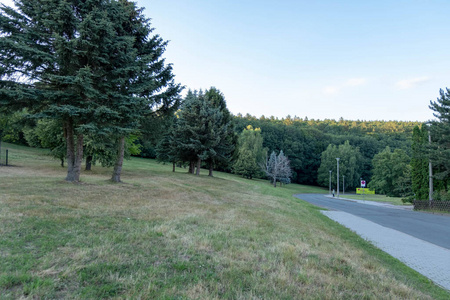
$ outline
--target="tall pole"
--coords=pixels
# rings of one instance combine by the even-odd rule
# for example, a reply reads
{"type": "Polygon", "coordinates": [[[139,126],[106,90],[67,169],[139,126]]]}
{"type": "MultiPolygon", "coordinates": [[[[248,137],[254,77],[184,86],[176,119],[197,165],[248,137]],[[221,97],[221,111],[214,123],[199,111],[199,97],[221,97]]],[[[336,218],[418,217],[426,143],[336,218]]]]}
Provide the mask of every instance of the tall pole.
{"type": "Polygon", "coordinates": [[[340,158],[336,158],[337,162],[337,198],[339,198],[339,183],[340,179],[339,178],[339,162],[340,158]]]}
{"type": "Polygon", "coordinates": [[[329,193],[331,196],[331,176],[332,170],[329,170],[329,176],[330,174],[329,179],[329,193]]]}
{"type": "MultiPolygon", "coordinates": [[[[433,174],[432,167],[431,156],[429,159],[429,204],[431,209],[431,205],[433,198],[433,174]]],[[[431,146],[431,135],[429,130],[428,133],[429,143],[431,146]]]]}
{"type": "Polygon", "coordinates": [[[343,196],[345,193],[345,175],[343,175],[343,188],[342,186],[343,190],[343,194],[342,192],[343,196]]]}

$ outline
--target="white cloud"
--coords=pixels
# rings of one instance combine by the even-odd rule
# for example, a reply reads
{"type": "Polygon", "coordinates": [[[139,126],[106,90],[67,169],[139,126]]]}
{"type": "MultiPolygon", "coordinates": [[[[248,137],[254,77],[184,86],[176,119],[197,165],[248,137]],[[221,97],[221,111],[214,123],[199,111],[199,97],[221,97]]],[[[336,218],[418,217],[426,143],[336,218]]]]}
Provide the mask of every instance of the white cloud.
{"type": "Polygon", "coordinates": [[[323,89],[323,93],[327,95],[335,95],[337,94],[342,90],[346,88],[359,86],[363,85],[367,82],[367,78],[352,78],[345,81],[345,82],[338,85],[331,86],[327,86],[323,89]]]}
{"type": "Polygon", "coordinates": [[[430,79],[429,77],[425,76],[423,77],[416,77],[418,78],[407,79],[401,80],[396,83],[396,86],[400,89],[409,89],[421,84],[428,82],[430,79]]]}
{"type": "Polygon", "coordinates": [[[340,87],[334,86],[328,86],[324,88],[323,92],[327,95],[334,95],[338,93],[340,89],[338,88],[340,87]]]}
{"type": "Polygon", "coordinates": [[[367,79],[365,78],[353,78],[346,81],[345,86],[357,86],[364,85],[367,81],[367,79]]]}

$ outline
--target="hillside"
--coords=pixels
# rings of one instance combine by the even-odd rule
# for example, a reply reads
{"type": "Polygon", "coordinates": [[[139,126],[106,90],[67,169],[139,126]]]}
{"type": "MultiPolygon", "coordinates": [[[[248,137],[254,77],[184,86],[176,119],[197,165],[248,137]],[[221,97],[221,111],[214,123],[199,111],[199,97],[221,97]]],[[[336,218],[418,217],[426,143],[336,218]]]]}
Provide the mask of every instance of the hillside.
{"type": "Polygon", "coordinates": [[[136,158],[125,162],[122,177],[124,183],[114,184],[109,181],[110,170],[95,165],[92,171],[82,173],[82,184],[72,184],[64,181],[66,170],[58,166],[59,162],[46,155],[46,151],[6,144],[2,148],[10,148],[10,167],[0,166],[0,298],[74,298],[231,299],[445,299],[450,296],[447,292],[435,286],[428,280],[321,214],[318,209],[291,196],[296,193],[327,192],[317,188],[293,184],[280,188],[274,188],[264,180],[246,180],[230,174],[216,172],[214,177],[188,175],[183,168],[172,174],[170,166],[159,164],[152,160],[136,158]]]}

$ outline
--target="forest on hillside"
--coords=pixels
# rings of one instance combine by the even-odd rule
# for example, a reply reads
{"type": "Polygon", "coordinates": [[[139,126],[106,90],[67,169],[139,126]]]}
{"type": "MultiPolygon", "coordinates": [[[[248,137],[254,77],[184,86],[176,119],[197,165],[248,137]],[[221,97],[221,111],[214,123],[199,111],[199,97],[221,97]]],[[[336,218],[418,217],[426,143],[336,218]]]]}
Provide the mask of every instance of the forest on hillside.
{"type": "Polygon", "coordinates": [[[164,53],[168,43],[153,32],[150,21],[133,2],[124,1],[86,2],[61,2],[57,9],[50,2],[34,6],[25,1],[16,1],[17,10],[4,6],[0,8],[0,149],[2,140],[37,147],[49,148],[52,154],[67,171],[66,182],[79,182],[83,164],[88,172],[95,163],[112,168],[111,181],[120,183],[123,160],[133,155],[157,159],[164,163],[171,163],[174,171],[176,167],[187,168],[188,173],[200,175],[200,168],[208,168],[210,177],[217,170],[235,173],[247,178],[268,178],[275,186],[292,182],[328,187],[330,183],[334,186],[342,180],[347,190],[357,188],[362,178],[378,193],[407,197],[429,199],[424,190],[428,187],[427,163],[433,163],[436,196],[447,199],[450,174],[449,116],[450,112],[449,90],[441,90],[437,102],[429,103],[437,119],[424,125],[418,122],[343,120],[318,120],[288,116],[284,118],[232,115],[226,106],[226,97],[218,88],[212,87],[204,91],[189,90],[184,98],[180,95],[186,87],[175,81],[172,65],[165,62],[164,53]],[[337,179],[337,158],[340,165],[337,179]]]}

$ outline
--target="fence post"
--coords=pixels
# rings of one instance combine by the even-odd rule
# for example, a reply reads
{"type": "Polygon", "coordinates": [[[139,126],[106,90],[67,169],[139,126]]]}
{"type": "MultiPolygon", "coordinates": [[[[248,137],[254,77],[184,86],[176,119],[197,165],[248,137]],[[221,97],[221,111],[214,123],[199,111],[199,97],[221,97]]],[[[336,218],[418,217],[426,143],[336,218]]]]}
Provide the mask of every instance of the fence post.
{"type": "Polygon", "coordinates": [[[6,161],[5,165],[8,166],[8,149],[6,149],[6,161]]]}

